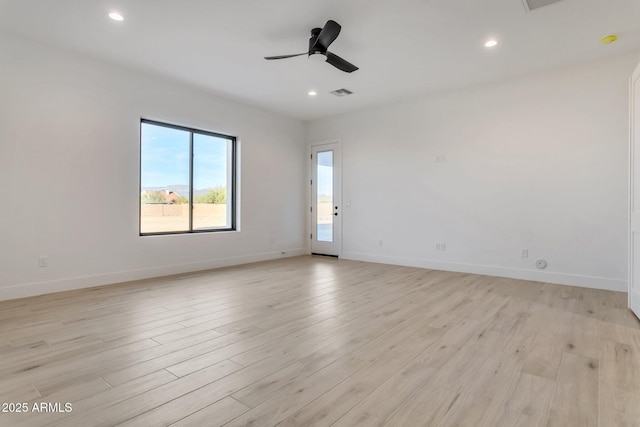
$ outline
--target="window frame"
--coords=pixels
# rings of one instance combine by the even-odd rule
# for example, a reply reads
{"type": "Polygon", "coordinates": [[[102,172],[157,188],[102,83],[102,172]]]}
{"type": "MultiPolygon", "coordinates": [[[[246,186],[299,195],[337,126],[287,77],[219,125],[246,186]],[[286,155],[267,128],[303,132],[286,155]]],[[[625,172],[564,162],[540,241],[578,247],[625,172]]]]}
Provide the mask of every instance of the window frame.
{"type": "Polygon", "coordinates": [[[182,126],[143,118],[141,118],[139,128],[139,174],[138,197],[138,231],[140,237],[149,236],[175,235],[182,234],[196,234],[237,231],[237,165],[237,137],[229,135],[182,126]],[[153,232],[142,232],[142,204],[141,200],[142,186],[142,128],[143,124],[148,124],[189,132],[189,230],[153,232]],[[231,218],[230,227],[195,230],[193,228],[193,206],[194,138],[194,134],[199,134],[229,140],[231,143],[231,160],[230,164],[231,172],[230,184],[231,188],[230,196],[231,208],[231,218]]]}

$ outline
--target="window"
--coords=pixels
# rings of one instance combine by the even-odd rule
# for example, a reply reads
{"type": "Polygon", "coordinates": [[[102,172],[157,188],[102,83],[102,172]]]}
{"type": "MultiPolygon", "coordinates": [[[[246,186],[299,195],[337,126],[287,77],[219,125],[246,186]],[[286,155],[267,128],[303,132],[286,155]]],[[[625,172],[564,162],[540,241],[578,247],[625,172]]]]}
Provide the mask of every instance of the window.
{"type": "Polygon", "coordinates": [[[236,138],[229,136],[141,119],[140,211],[140,235],[204,232],[235,230],[236,200],[235,176],[236,138]]]}

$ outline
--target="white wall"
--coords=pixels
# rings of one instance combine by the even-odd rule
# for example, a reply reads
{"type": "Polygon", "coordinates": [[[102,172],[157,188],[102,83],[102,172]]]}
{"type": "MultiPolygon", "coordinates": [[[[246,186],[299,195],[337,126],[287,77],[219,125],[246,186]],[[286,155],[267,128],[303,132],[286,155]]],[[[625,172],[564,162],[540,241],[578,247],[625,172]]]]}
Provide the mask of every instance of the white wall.
{"type": "Polygon", "coordinates": [[[343,145],[343,201],[352,205],[343,209],[343,258],[495,275],[626,291],[627,268],[628,108],[628,78],[637,60],[637,55],[629,55],[608,61],[541,74],[489,86],[432,96],[347,115],[310,122],[307,140],[311,142],[340,138],[343,145]],[[534,267],[537,258],[547,259],[548,267],[543,272],[534,267]],[[446,243],[446,252],[436,250],[436,243],[446,243]],[[521,248],[528,248],[529,258],[521,258],[521,248]],[[436,162],[436,156],[445,156],[445,162],[436,162]]]}
{"type": "Polygon", "coordinates": [[[304,212],[306,171],[303,123],[219,97],[177,83],[21,40],[0,36],[0,189],[0,299],[11,298],[265,259],[303,253],[306,249],[304,212]],[[239,137],[241,162],[241,232],[143,237],[138,236],[139,162],[139,122],[141,117],[233,135],[239,137]],[[49,255],[49,267],[38,268],[38,255],[49,255]]]}

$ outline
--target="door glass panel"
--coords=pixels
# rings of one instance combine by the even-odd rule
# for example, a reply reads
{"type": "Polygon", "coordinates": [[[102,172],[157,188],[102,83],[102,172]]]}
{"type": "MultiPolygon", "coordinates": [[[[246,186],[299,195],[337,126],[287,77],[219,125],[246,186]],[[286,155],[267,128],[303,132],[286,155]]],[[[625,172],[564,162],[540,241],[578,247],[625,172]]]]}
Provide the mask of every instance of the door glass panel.
{"type": "Polygon", "coordinates": [[[318,152],[316,158],[317,164],[316,189],[317,197],[316,204],[317,208],[316,212],[317,218],[317,229],[316,233],[318,241],[329,242],[333,242],[333,228],[334,214],[333,209],[334,205],[333,182],[333,150],[318,152]]]}

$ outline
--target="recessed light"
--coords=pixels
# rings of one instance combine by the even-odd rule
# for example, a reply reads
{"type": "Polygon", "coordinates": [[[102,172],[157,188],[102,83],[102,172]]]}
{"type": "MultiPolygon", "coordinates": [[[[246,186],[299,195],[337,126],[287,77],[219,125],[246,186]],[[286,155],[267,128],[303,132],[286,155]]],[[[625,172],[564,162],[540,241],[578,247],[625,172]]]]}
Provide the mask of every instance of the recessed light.
{"type": "Polygon", "coordinates": [[[112,19],[116,21],[123,21],[124,19],[123,15],[122,15],[119,13],[114,11],[114,12],[109,13],[108,17],[109,16],[112,19]]]}
{"type": "Polygon", "coordinates": [[[499,41],[495,40],[491,39],[493,40],[488,40],[484,45],[484,46],[489,48],[497,46],[498,42],[499,41]]]}
{"type": "Polygon", "coordinates": [[[317,94],[317,92],[312,90],[308,92],[308,95],[311,96],[316,96],[317,94]]]}

